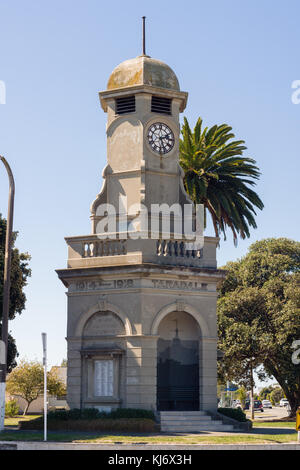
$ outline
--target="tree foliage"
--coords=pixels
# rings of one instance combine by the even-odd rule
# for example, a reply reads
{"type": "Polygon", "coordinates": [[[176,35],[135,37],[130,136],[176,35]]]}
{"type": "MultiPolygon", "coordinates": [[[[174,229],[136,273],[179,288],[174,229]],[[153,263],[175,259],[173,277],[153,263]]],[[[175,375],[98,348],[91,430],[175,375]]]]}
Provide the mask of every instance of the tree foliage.
{"type": "Polygon", "coordinates": [[[274,406],[279,403],[282,398],[284,398],[284,394],[282,388],[280,387],[275,387],[274,390],[272,390],[269,396],[269,398],[271,402],[274,406]]]}
{"type": "MultiPolygon", "coordinates": [[[[26,401],[27,405],[24,411],[24,415],[26,414],[31,403],[43,393],[44,387],[44,369],[42,364],[36,361],[29,361],[22,360],[19,364],[9,375],[7,379],[7,390],[10,395],[22,397],[26,401]]],[[[50,395],[63,395],[67,392],[65,386],[58,377],[56,373],[53,371],[47,373],[47,390],[50,395]]]]}
{"type": "MultiPolygon", "coordinates": [[[[27,284],[27,279],[31,276],[31,271],[28,266],[28,262],[31,256],[27,253],[20,253],[18,249],[14,246],[18,233],[19,232],[13,232],[13,241],[11,261],[11,278],[10,297],[9,320],[13,320],[17,314],[21,314],[25,307],[26,297],[24,292],[24,288],[27,284]]],[[[3,300],[4,265],[5,252],[6,220],[0,215],[0,319],[2,318],[3,300]]],[[[16,365],[17,349],[15,341],[11,335],[8,335],[8,354],[7,371],[10,372],[16,365]]]]}
{"type": "Polygon", "coordinates": [[[270,385],[261,389],[259,395],[259,399],[262,400],[269,399],[269,397],[271,393],[275,388],[274,385],[270,385]]]}
{"type": "Polygon", "coordinates": [[[235,262],[228,263],[225,267],[227,274],[220,286],[220,296],[218,302],[219,347],[224,353],[224,357],[219,369],[220,376],[226,375],[232,379],[241,381],[247,377],[250,363],[255,367],[262,365],[264,370],[259,371],[261,378],[274,377],[282,388],[291,406],[293,415],[300,404],[300,366],[292,362],[292,345],[294,341],[300,339],[300,243],[286,238],[271,238],[254,243],[245,257],[235,262]]]}
{"type": "Polygon", "coordinates": [[[210,213],[214,227],[215,235],[219,236],[222,232],[225,238],[227,226],[231,229],[236,244],[238,235],[243,239],[250,236],[250,227],[256,228],[255,207],[263,210],[263,204],[261,200],[251,187],[255,185],[260,173],[255,160],[242,156],[246,148],[242,140],[237,141],[231,140],[236,136],[231,132],[232,128],[226,124],[216,125],[210,128],[203,128],[202,118],[198,119],[193,132],[186,118],[184,118],[184,123],[182,127],[182,138],[179,145],[180,153],[180,163],[185,173],[184,180],[185,187],[190,197],[195,203],[204,205],[206,218],[206,210],[210,213]]]}

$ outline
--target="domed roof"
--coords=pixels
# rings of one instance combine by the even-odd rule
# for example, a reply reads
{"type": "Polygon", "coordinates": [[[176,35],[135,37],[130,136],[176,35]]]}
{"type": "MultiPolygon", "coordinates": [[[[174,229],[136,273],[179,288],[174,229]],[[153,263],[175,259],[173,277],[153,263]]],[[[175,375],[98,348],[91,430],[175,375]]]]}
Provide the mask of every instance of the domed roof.
{"type": "Polygon", "coordinates": [[[154,87],[163,88],[180,91],[179,82],[174,72],[168,65],[161,61],[157,60],[145,55],[143,55],[135,58],[127,60],[118,65],[113,71],[108,81],[107,89],[110,90],[138,85],[149,85],[154,87]]]}

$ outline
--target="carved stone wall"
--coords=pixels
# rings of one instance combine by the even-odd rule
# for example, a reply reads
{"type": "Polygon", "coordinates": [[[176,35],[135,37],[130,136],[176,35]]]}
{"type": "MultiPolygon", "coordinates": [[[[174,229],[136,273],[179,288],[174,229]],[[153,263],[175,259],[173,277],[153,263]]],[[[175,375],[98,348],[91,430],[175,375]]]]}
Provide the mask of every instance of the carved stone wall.
{"type": "Polygon", "coordinates": [[[125,334],[125,328],[123,323],[113,312],[107,311],[105,312],[98,312],[93,315],[87,322],[84,328],[83,337],[92,336],[110,336],[121,335],[125,334]]]}

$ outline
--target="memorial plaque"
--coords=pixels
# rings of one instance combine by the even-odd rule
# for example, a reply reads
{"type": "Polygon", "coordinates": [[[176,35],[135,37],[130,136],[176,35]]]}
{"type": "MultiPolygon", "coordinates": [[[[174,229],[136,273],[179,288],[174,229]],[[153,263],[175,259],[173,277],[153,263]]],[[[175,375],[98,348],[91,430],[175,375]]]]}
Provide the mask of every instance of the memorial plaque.
{"type": "Polygon", "coordinates": [[[113,396],[113,360],[95,360],[94,377],[94,392],[95,396],[113,396]]]}

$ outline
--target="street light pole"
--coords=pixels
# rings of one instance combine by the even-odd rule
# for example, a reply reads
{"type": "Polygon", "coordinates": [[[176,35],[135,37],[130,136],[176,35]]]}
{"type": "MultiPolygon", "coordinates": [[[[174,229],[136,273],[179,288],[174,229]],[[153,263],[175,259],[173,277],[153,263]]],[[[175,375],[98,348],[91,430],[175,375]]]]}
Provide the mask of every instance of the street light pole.
{"type": "Polygon", "coordinates": [[[11,257],[13,220],[15,186],[13,174],[8,163],[4,157],[0,155],[0,159],[3,163],[7,171],[9,182],[9,191],[8,208],[6,232],[5,253],[4,272],[3,295],[2,326],[2,337],[0,343],[0,349],[2,352],[0,359],[0,431],[4,430],[5,402],[6,376],[7,364],[8,327],[10,292],[11,257]]]}
{"type": "Polygon", "coordinates": [[[43,353],[44,376],[44,441],[47,441],[47,335],[46,333],[42,333],[43,353]]]}

